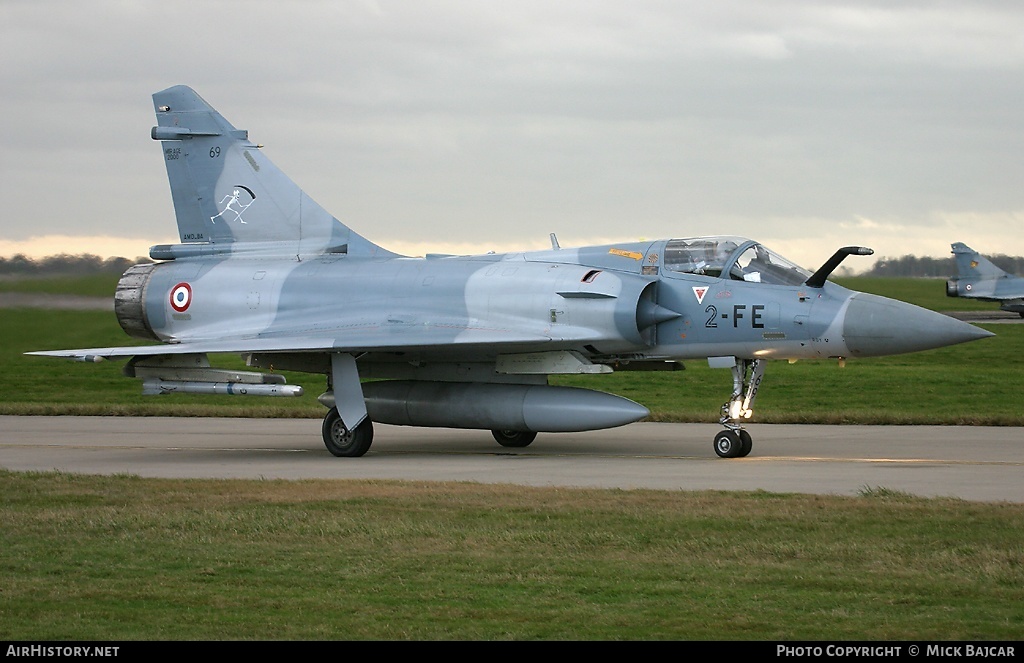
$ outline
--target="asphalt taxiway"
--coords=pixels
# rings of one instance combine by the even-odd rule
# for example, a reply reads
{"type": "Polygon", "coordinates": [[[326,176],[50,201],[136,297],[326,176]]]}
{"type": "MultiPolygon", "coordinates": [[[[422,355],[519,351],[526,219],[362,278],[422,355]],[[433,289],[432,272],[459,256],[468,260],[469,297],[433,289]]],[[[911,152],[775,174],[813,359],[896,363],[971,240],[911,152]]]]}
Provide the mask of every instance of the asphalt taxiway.
{"type": "Polygon", "coordinates": [[[498,446],[487,431],[411,428],[375,424],[374,445],[363,458],[334,458],[322,445],[319,419],[276,419],[0,416],[0,467],[18,471],[59,471],[88,474],[131,474],[145,477],[287,479],[387,479],[635,489],[698,490],[756,490],[819,494],[855,495],[867,489],[887,489],[928,497],[954,497],[968,500],[1024,503],[1024,430],[1010,427],[750,425],[755,445],[751,455],[741,459],[721,459],[713,452],[711,439],[721,427],[711,424],[640,423],[603,431],[539,435],[530,448],[510,449],[498,446]]]}

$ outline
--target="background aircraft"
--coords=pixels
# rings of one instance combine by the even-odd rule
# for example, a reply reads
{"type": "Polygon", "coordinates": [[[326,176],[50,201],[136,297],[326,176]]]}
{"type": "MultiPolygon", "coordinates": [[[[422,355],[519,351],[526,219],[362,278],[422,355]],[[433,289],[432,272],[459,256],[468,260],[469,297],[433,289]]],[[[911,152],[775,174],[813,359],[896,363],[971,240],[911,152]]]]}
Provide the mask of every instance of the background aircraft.
{"type": "Polygon", "coordinates": [[[947,280],[946,293],[948,297],[960,297],[1000,303],[1000,309],[1011,312],[1015,312],[1024,318],[1024,277],[1008,274],[962,242],[951,243],[952,252],[955,256],[958,278],[947,280]]]}
{"type": "Polygon", "coordinates": [[[161,344],[30,353],[89,361],[127,357],[126,375],[142,379],[144,393],[302,394],[302,387],[287,385],[274,369],[326,374],[327,388],[319,400],[329,409],[322,426],[324,445],[336,456],[362,456],[372,444],[373,423],[485,429],[504,447],[525,447],[541,432],[594,430],[627,424],[648,416],[646,407],[621,397],[591,390],[547,385],[549,374],[593,374],[624,370],[672,370],[683,360],[699,358],[732,371],[733,389],[719,419],[725,428],[713,441],[721,457],[746,456],[752,440],[741,424],[750,417],[767,360],[864,357],[925,350],[989,336],[990,332],[912,305],[843,288],[825,280],[847,255],[871,253],[860,247],[841,248],[813,275],[753,240],[725,236],[659,240],[562,249],[552,237],[552,249],[502,255],[403,257],[376,245],[328,214],[266,158],[260,149],[187,86],[176,86],[153,95],[158,124],[150,135],[162,145],[181,243],[150,248],[155,263],[133,266],[121,277],[115,296],[116,318],[129,335],[161,344]],[[242,353],[250,366],[270,371],[231,371],[210,367],[209,353],[242,353]]]}

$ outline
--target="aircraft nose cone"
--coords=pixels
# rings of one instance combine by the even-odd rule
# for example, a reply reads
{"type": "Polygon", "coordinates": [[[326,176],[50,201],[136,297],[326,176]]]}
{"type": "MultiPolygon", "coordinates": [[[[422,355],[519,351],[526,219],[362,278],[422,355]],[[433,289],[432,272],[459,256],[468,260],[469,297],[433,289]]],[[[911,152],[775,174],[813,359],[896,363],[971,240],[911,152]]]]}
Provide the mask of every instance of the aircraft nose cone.
{"type": "Polygon", "coordinates": [[[851,355],[856,357],[879,356],[921,351],[957,344],[995,335],[987,331],[945,315],[903,302],[865,293],[857,293],[853,297],[846,311],[843,326],[843,336],[851,355]]]}

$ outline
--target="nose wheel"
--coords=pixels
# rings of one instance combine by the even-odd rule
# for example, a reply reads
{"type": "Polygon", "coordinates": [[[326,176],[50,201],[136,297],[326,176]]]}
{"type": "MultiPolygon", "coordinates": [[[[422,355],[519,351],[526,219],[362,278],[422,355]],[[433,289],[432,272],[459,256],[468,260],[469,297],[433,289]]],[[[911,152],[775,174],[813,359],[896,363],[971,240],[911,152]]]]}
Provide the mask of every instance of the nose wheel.
{"type": "Polygon", "coordinates": [[[716,454],[724,458],[746,457],[752,451],[752,439],[749,433],[741,426],[740,422],[752,416],[752,407],[757,395],[763,376],[765,364],[763,360],[757,359],[753,360],[737,359],[732,369],[734,386],[732,396],[722,407],[720,422],[726,429],[715,436],[713,444],[716,454]]]}
{"type": "Polygon", "coordinates": [[[743,429],[727,429],[717,434],[714,439],[714,448],[717,455],[724,458],[734,458],[743,457],[748,456],[752,448],[752,439],[749,433],[743,429]]]}

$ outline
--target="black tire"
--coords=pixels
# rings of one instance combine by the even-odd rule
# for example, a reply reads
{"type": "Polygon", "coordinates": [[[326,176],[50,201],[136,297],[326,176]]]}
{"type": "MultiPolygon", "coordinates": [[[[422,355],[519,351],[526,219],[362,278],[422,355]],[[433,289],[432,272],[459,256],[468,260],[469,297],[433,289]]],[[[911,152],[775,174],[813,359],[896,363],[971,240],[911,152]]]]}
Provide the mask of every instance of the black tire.
{"type": "Polygon", "coordinates": [[[324,443],[329,452],[336,457],[359,457],[364,455],[371,446],[373,437],[373,429],[371,420],[367,417],[353,430],[348,430],[344,425],[336,408],[331,408],[324,419],[322,429],[324,443]]]}
{"type": "Polygon", "coordinates": [[[716,454],[721,457],[726,458],[734,458],[739,456],[743,448],[743,444],[739,434],[735,431],[731,430],[725,430],[720,432],[715,436],[713,444],[716,454]]]}
{"type": "Polygon", "coordinates": [[[752,449],[752,436],[745,430],[741,429],[739,432],[741,443],[741,448],[740,453],[735,457],[745,457],[749,455],[752,449]]]}
{"type": "Polygon", "coordinates": [[[503,447],[516,448],[521,448],[529,446],[537,436],[537,432],[525,431],[501,430],[492,430],[492,435],[497,442],[503,447]]]}

